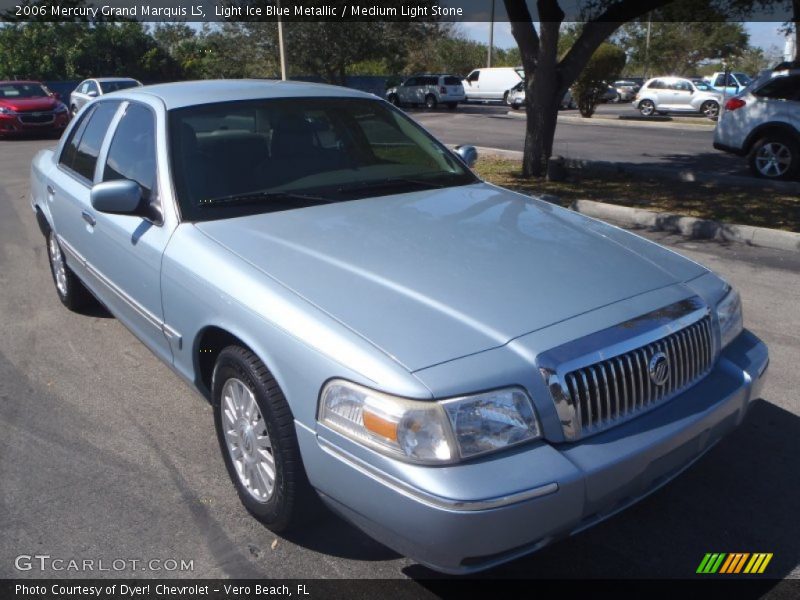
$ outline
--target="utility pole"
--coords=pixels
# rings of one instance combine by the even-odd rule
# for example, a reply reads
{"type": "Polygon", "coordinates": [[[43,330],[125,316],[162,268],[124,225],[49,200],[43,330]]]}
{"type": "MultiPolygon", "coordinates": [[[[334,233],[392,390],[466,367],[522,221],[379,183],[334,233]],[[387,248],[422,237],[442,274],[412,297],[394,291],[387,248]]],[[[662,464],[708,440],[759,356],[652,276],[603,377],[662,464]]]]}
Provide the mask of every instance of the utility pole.
{"type": "Polygon", "coordinates": [[[493,44],[493,33],[495,13],[495,0],[490,0],[491,2],[490,22],[489,35],[489,40],[487,62],[487,68],[491,68],[492,64],[493,44]]]}
{"type": "Polygon", "coordinates": [[[646,39],[645,55],[644,68],[643,78],[646,80],[648,78],[649,64],[649,54],[651,35],[652,17],[652,13],[648,14],[648,19],[646,39]]]}
{"type": "Polygon", "coordinates": [[[280,0],[276,0],[276,6],[278,9],[277,26],[278,24],[278,38],[280,61],[281,75],[281,79],[285,81],[287,79],[286,72],[286,68],[285,53],[283,35],[283,29],[282,20],[280,14],[280,0]]]}

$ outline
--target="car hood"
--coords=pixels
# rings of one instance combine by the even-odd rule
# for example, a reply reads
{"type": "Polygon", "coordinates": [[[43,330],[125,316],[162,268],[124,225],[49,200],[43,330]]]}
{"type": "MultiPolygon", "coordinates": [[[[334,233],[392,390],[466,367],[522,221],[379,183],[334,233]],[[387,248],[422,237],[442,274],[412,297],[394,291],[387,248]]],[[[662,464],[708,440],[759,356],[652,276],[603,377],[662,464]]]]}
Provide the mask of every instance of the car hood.
{"type": "Polygon", "coordinates": [[[502,345],[514,338],[582,313],[705,273],[705,269],[670,252],[660,268],[636,244],[657,245],[545,202],[485,184],[389,196],[195,224],[203,233],[347,326],[412,371],[502,345]]]}
{"type": "Polygon", "coordinates": [[[55,109],[59,102],[53,98],[49,97],[38,97],[40,98],[0,99],[0,106],[19,112],[43,111],[55,109]]]}

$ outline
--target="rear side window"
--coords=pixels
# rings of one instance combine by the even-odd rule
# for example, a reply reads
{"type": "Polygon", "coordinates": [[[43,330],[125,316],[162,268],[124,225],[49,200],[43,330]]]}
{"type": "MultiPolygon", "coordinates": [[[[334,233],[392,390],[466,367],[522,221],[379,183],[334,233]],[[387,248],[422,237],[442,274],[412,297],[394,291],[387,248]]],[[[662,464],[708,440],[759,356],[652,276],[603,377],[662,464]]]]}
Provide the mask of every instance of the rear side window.
{"type": "Polygon", "coordinates": [[[443,78],[443,84],[449,86],[455,86],[460,84],[461,82],[458,78],[450,76],[448,76],[443,78]]]}
{"type": "Polygon", "coordinates": [[[753,94],[759,97],[774,99],[789,100],[800,100],[800,75],[794,75],[785,77],[778,77],[769,81],[759,89],[754,91],[753,94]]]}
{"type": "Polygon", "coordinates": [[[119,106],[119,102],[104,102],[97,105],[93,112],[88,118],[87,123],[79,141],[71,165],[67,165],[79,175],[91,181],[93,180],[98,155],[109,126],[119,106]]]}
{"type": "Polygon", "coordinates": [[[436,86],[437,84],[437,78],[435,77],[425,77],[424,80],[424,85],[431,86],[436,86]]]}
{"type": "Polygon", "coordinates": [[[156,172],[155,122],[153,113],[146,107],[136,104],[130,104],[116,129],[109,150],[103,174],[103,181],[127,179],[137,182],[142,189],[145,201],[149,201],[155,188],[156,172]]]}
{"type": "Polygon", "coordinates": [[[648,89],[664,89],[665,87],[664,82],[660,80],[653,80],[647,85],[648,89]]]}

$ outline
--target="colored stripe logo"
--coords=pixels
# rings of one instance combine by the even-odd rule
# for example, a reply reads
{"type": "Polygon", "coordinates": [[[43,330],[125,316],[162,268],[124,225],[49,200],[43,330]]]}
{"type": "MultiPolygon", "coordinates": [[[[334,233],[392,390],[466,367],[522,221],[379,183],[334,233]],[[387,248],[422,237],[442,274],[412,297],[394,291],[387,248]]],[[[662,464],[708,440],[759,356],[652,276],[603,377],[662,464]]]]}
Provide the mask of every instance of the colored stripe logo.
{"type": "Polygon", "coordinates": [[[699,574],[762,574],[773,557],[773,553],[706,553],[696,571],[699,574]]]}

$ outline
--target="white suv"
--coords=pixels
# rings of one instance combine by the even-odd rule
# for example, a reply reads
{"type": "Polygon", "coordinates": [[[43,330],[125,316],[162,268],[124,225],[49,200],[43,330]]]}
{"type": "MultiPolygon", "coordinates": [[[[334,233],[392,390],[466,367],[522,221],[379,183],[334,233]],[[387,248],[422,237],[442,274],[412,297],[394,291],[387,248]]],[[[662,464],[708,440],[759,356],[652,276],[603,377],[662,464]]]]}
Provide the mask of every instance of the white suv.
{"type": "Polygon", "coordinates": [[[800,175],[800,68],[775,72],[768,76],[759,78],[739,95],[729,99],[726,103],[715,130],[714,148],[747,157],[752,171],[759,176],[772,179],[788,179],[800,175]]]}

